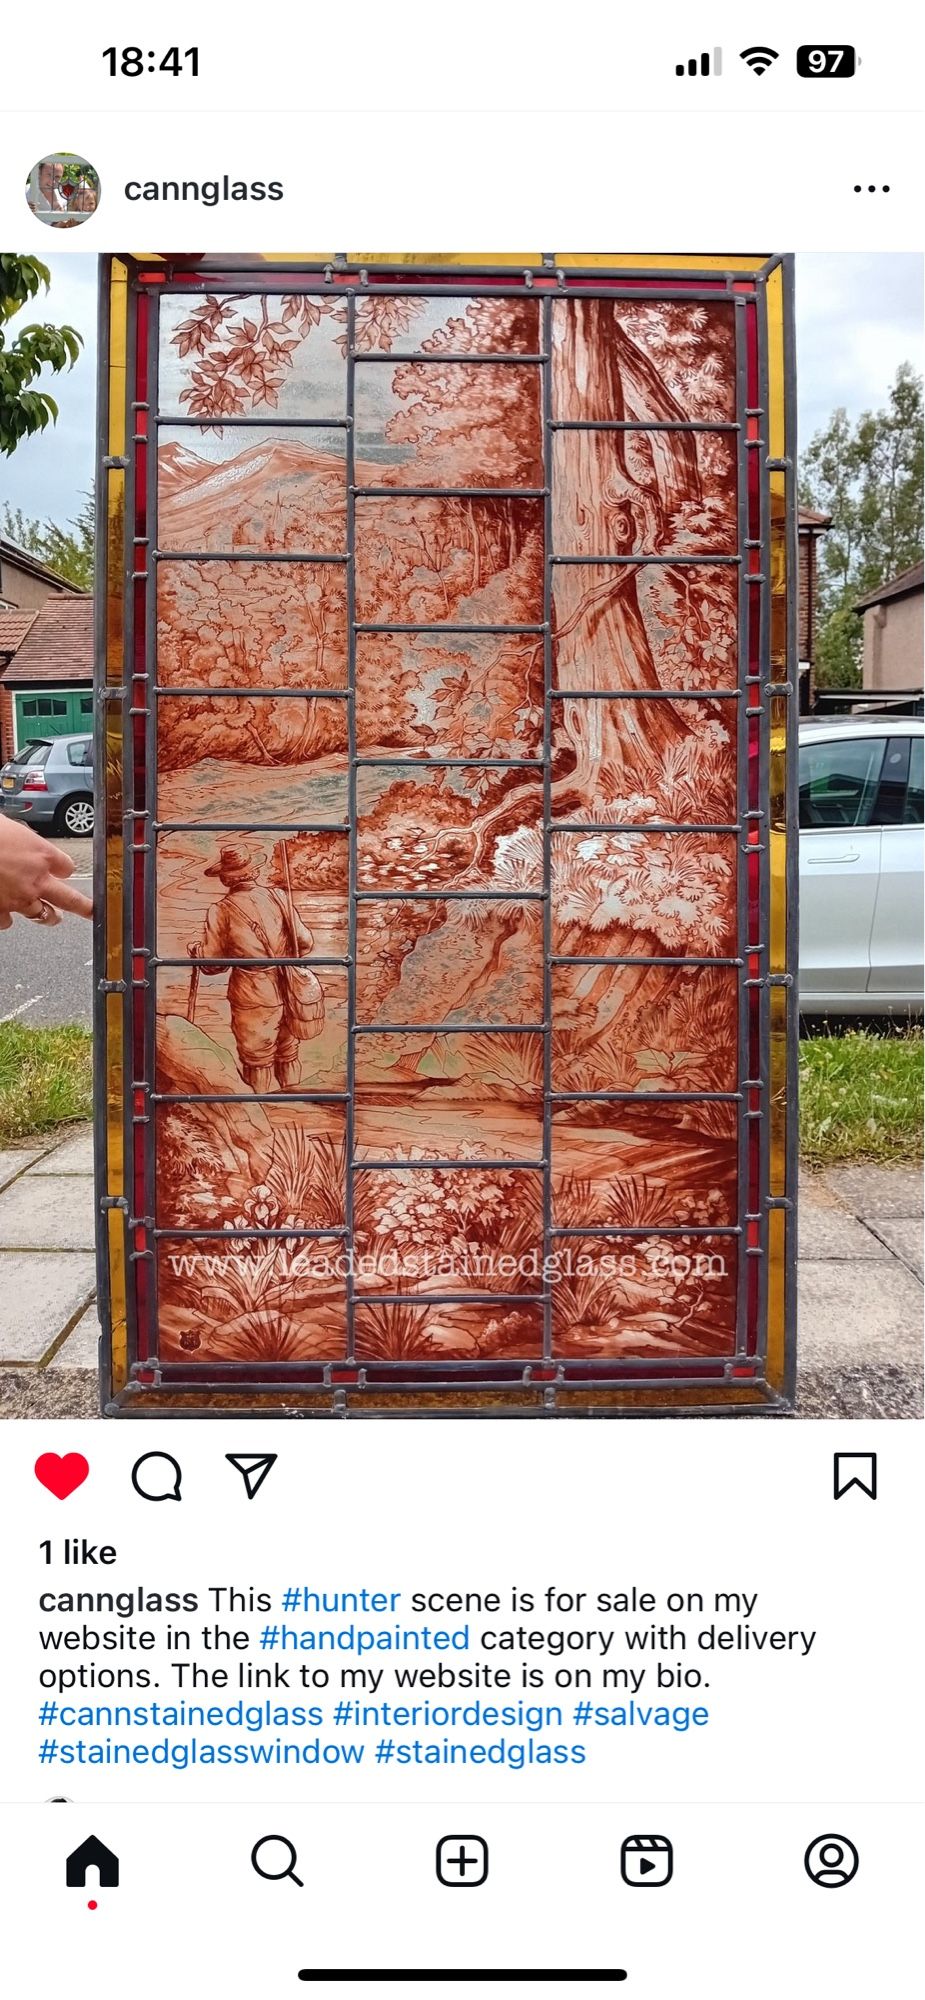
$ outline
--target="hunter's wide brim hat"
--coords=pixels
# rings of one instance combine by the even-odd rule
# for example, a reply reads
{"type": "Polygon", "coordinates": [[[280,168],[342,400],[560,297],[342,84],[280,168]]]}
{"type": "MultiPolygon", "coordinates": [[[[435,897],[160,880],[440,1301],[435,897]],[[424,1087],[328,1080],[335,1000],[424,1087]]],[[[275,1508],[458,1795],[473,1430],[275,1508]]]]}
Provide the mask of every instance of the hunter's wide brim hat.
{"type": "Polygon", "coordinates": [[[224,879],[230,875],[250,876],[266,862],[266,853],[261,849],[247,846],[243,844],[234,844],[221,847],[218,859],[206,868],[204,872],[207,877],[217,877],[224,879]]]}

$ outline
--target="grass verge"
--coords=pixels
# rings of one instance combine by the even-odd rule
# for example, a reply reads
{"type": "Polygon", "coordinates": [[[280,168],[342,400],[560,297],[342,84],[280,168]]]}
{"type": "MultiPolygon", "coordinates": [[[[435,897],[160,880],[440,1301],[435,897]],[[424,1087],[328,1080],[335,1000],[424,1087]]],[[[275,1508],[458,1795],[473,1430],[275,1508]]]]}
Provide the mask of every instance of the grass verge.
{"type": "Polygon", "coordinates": [[[0,1145],[50,1130],[62,1123],[91,1117],[92,1046],[89,1032],[77,1025],[40,1029],[30,1028],[14,1023],[0,1023],[0,1145]]]}
{"type": "MultiPolygon", "coordinates": [[[[866,1159],[900,1163],[921,1160],[923,1152],[923,1038],[920,1030],[880,1034],[855,1029],[807,1036],[800,1043],[800,1155],[811,1167],[866,1159]]],[[[0,1023],[0,1146],[91,1115],[91,1036],[79,1026],[38,1029],[0,1023]]]]}
{"type": "Polygon", "coordinates": [[[820,1166],[866,1160],[897,1164],[920,1161],[923,1153],[923,1038],[920,1030],[879,1034],[864,1030],[817,1034],[803,1039],[800,1045],[800,1155],[809,1166],[820,1166]]]}

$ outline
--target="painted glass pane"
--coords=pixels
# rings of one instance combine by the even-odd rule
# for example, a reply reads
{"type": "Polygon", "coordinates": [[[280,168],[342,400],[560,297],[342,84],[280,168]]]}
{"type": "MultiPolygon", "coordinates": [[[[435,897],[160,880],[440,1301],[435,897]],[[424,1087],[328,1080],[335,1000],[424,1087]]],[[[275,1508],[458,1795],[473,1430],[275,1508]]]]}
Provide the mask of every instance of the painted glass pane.
{"type": "Polygon", "coordinates": [[[253,696],[245,691],[238,696],[162,696],[157,710],[158,814],[161,821],[234,821],[245,803],[259,824],[346,823],[348,802],[347,723],[346,706],[341,701],[253,696]]]}
{"type": "Polygon", "coordinates": [[[346,308],[338,299],[306,296],[227,295],[168,295],[161,303],[159,362],[159,404],[162,413],[219,419],[272,414],[310,420],[344,417],[346,402],[346,308]]]}
{"type": "Polygon", "coordinates": [[[735,308],[730,302],[557,298],[552,307],[552,389],[554,418],[567,421],[623,421],[633,423],[721,422],[735,419],[735,308]]]}
{"type": "Polygon", "coordinates": [[[343,553],[346,545],[345,436],[342,430],[300,430],[296,428],[172,427],[166,424],[159,432],[158,465],[158,521],[161,546],[166,550],[218,552],[254,551],[266,555],[343,553]]]}
{"type": "Polygon", "coordinates": [[[711,824],[736,822],[736,704],[720,701],[625,700],[620,702],[576,698],[555,703],[552,739],[552,819],[585,822],[711,824]]]}
{"type": "Polygon", "coordinates": [[[543,502],[524,499],[405,497],[360,499],[356,511],[356,615],[362,624],[470,625],[538,623],[543,617],[543,502]]]}
{"type": "Polygon", "coordinates": [[[356,720],[358,749],[362,755],[394,753],[403,757],[541,758],[543,745],[543,642],[540,634],[454,635],[429,632],[360,634],[356,646],[356,720]]]}
{"type": "Polygon", "coordinates": [[[358,475],[363,484],[440,487],[537,487],[543,484],[543,439],[541,415],[541,375],[539,367],[434,362],[408,362],[392,367],[357,367],[355,396],[358,475]]]}
{"type": "Polygon", "coordinates": [[[262,1365],[337,1360],[345,1355],[347,1338],[345,1261],[341,1242],[336,1238],[318,1240],[295,1236],[238,1236],[231,1232],[219,1236],[191,1239],[166,1235],[158,1240],[157,1267],[161,1359],[176,1366],[247,1363],[257,1372],[262,1365]]]}
{"type": "Polygon", "coordinates": [[[734,1238],[702,1236],[639,1236],[562,1237],[556,1241],[558,1270],[553,1288],[553,1352],[557,1357],[668,1360],[729,1355],[735,1346],[737,1252],[734,1238]]]}
{"type": "Polygon", "coordinates": [[[187,687],[286,687],[345,688],[348,680],[346,569],[333,563],[159,562],[157,578],[157,665],[160,684],[187,687]]]}
{"type": "Polygon", "coordinates": [[[565,690],[633,691],[734,690],[737,684],[738,584],[736,567],[701,563],[678,567],[660,563],[643,567],[587,565],[557,566],[553,571],[554,633],[554,687],[565,690]]]}

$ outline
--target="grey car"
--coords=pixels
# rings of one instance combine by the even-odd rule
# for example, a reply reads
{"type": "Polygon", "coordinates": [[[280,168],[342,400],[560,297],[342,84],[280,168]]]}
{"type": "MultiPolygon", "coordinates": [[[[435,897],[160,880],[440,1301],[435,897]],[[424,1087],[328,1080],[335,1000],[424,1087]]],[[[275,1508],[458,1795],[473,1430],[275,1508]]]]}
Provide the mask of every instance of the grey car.
{"type": "Polygon", "coordinates": [[[32,740],[0,769],[0,807],[6,815],[57,835],[86,836],[92,834],[95,816],[92,760],[93,736],[86,734],[32,740]]]}

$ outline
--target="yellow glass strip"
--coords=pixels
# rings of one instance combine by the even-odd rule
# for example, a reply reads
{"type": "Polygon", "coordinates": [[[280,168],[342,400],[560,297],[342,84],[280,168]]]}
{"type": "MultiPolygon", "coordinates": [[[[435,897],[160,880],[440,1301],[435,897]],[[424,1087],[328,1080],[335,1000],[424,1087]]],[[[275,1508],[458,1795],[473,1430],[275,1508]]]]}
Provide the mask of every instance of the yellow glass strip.
{"type": "Polygon", "coordinates": [[[447,252],[443,251],[413,253],[405,251],[396,253],[374,252],[347,252],[347,259],[350,264],[403,266],[408,267],[425,266],[436,267],[473,266],[521,269],[527,267],[543,270],[542,252],[447,252]]]}
{"type": "Polygon", "coordinates": [[[785,1378],[785,1352],[787,1229],[794,1227],[794,1218],[781,1209],[771,1210],[768,1219],[768,1319],[766,1376],[768,1387],[779,1392],[783,1389],[785,1378]]]}
{"type": "MultiPolygon", "coordinates": [[[[788,701],[776,696],[771,702],[769,828],[770,916],[768,971],[779,975],[787,970],[787,799],[788,701]]],[[[769,1103],[769,1192],[777,1199],[788,1194],[786,1170],[788,1119],[797,1116],[797,1106],[788,1104],[788,1044],[796,1003],[785,988],[773,987],[770,992],[769,1103]]],[[[770,614],[770,656],[766,666],[771,679],[783,680],[798,667],[789,657],[788,590],[797,587],[797,579],[789,574],[790,554],[787,531],[787,471],[770,471],[770,539],[769,562],[770,614]]],[[[785,287],[784,270],[779,266],[769,275],[765,288],[768,371],[767,447],[771,460],[787,456],[786,414],[785,287]]],[[[784,1210],[769,1211],[767,1242],[767,1380],[772,1390],[784,1388],[788,1230],[794,1223],[784,1210]]]]}
{"type": "MultiPolygon", "coordinates": [[[[656,272],[677,270],[739,272],[744,276],[757,275],[769,259],[764,255],[682,255],[584,252],[552,253],[557,267],[621,270],[634,269],[656,272]]],[[[349,264],[446,267],[476,265],[483,267],[543,269],[542,253],[504,251],[438,252],[346,252],[349,264]]],[[[258,261],[293,265],[334,262],[336,252],[258,253],[258,261]]],[[[224,258],[208,256],[195,260],[205,271],[217,269],[235,270],[237,260],[231,255],[224,258]]],[[[154,266],[170,261],[161,253],[135,253],[139,262],[154,266]]]]}
{"type": "Polygon", "coordinates": [[[566,252],[555,254],[555,263],[563,268],[579,267],[615,269],[637,269],[655,272],[682,270],[713,272],[737,271],[745,275],[756,275],[768,260],[765,255],[671,255],[659,254],[566,252]]]}
{"type": "Polygon", "coordinates": [[[788,672],[788,550],[786,513],[787,499],[787,473],[781,469],[769,473],[770,497],[770,663],[772,679],[785,680],[788,672]]]}
{"type": "Polygon", "coordinates": [[[785,350],[784,339],[784,274],[782,266],[777,266],[770,274],[765,287],[767,320],[769,383],[769,410],[768,443],[770,458],[783,458],[786,454],[785,350]]]}
{"type": "MultiPolygon", "coordinates": [[[[117,980],[129,975],[122,956],[123,869],[123,773],[122,718],[116,703],[107,706],[104,787],[106,848],[104,936],[107,979],[117,980]]],[[[113,468],[105,474],[103,514],[106,536],[106,623],[105,678],[108,685],[120,685],[123,677],[124,605],[125,473],[113,468]]],[[[109,360],[107,385],[107,456],[120,457],[125,455],[126,425],[128,269],[124,261],[111,260],[109,304],[109,360]]],[[[106,1001],[106,1065],[107,1193],[120,1199],[126,1190],[123,1138],[124,1092],[124,1052],[121,996],[111,994],[106,1001]]],[[[108,1250],[114,1387],[121,1388],[127,1379],[127,1291],[123,1216],[119,1210],[108,1213],[108,1250]]]]}

